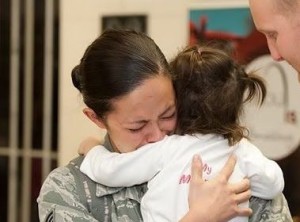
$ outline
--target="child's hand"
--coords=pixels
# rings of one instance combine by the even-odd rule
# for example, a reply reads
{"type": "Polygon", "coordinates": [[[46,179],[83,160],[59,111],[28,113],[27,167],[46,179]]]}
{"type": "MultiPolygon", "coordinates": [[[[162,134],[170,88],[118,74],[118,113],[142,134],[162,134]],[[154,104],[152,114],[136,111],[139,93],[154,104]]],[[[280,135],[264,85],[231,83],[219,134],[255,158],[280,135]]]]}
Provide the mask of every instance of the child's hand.
{"type": "Polygon", "coordinates": [[[88,137],[82,141],[79,146],[78,153],[79,155],[83,155],[85,156],[90,150],[91,149],[96,146],[102,144],[102,141],[95,137],[88,137]]]}

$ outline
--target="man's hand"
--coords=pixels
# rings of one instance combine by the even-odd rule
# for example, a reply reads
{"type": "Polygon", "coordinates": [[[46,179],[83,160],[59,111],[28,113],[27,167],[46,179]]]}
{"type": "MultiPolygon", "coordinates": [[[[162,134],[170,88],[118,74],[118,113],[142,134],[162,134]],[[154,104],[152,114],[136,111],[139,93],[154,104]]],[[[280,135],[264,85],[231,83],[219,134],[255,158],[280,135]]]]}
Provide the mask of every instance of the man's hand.
{"type": "Polygon", "coordinates": [[[252,211],[250,208],[239,208],[237,205],[250,199],[251,193],[249,189],[250,184],[248,179],[243,179],[241,182],[233,184],[228,184],[228,180],[233,171],[236,161],[234,156],[230,157],[220,173],[213,179],[205,182],[202,178],[202,162],[199,156],[195,155],[193,159],[191,173],[191,180],[189,194],[189,203],[190,209],[189,214],[190,221],[220,222],[227,221],[236,216],[247,216],[251,215],[252,211]]]}

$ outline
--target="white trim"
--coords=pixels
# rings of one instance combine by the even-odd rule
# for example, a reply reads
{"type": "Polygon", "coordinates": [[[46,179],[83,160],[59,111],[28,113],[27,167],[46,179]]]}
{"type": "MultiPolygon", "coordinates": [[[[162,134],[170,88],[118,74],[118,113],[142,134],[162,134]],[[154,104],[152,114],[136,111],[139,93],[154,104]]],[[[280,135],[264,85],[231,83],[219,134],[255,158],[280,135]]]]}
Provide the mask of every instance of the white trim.
{"type": "Polygon", "coordinates": [[[203,1],[191,0],[188,4],[189,9],[212,9],[219,8],[223,9],[228,8],[237,8],[244,7],[248,8],[249,6],[249,5],[248,1],[236,0],[213,0],[203,1]]]}
{"type": "Polygon", "coordinates": [[[53,80],[53,16],[54,12],[53,5],[53,0],[45,0],[45,30],[44,37],[45,35],[44,66],[44,89],[43,120],[43,140],[42,147],[43,151],[42,172],[42,180],[44,180],[49,173],[51,169],[51,163],[50,154],[51,150],[52,128],[52,104],[53,86],[52,88],[53,80]]]}
{"type": "Polygon", "coordinates": [[[11,0],[11,25],[11,30],[10,35],[11,39],[10,52],[10,100],[9,139],[9,148],[7,149],[9,157],[8,182],[8,222],[16,222],[17,218],[16,210],[17,200],[18,174],[17,144],[18,140],[19,104],[19,76],[20,54],[20,39],[19,34],[20,26],[20,22],[19,18],[20,14],[20,4],[19,0],[11,0]]]}
{"type": "MultiPolygon", "coordinates": [[[[10,148],[6,147],[0,147],[0,156],[8,156],[10,158],[12,157],[11,153],[10,148]]],[[[40,158],[42,159],[44,155],[44,152],[41,150],[32,150],[31,153],[31,158],[40,158]]],[[[49,158],[51,162],[51,160],[57,160],[57,152],[52,151],[51,153],[50,151],[48,158],[49,158]]],[[[18,149],[15,151],[14,152],[14,158],[15,156],[17,160],[18,157],[23,157],[23,151],[18,149]]],[[[13,210],[13,211],[15,215],[15,210],[13,210]]],[[[13,173],[16,174],[16,172],[13,173]]],[[[10,174],[9,176],[11,176],[10,174]]],[[[14,206],[15,208],[15,205],[14,206]]]]}
{"type": "Polygon", "coordinates": [[[24,43],[25,47],[24,54],[24,92],[24,123],[23,132],[24,136],[23,143],[23,160],[22,173],[23,177],[22,184],[22,189],[26,192],[22,192],[22,196],[21,200],[22,206],[21,217],[23,222],[30,222],[30,213],[31,203],[30,199],[31,195],[31,169],[32,165],[31,161],[32,141],[32,116],[33,94],[33,65],[34,51],[33,53],[34,44],[34,4],[33,0],[25,0],[25,39],[24,43]]]}

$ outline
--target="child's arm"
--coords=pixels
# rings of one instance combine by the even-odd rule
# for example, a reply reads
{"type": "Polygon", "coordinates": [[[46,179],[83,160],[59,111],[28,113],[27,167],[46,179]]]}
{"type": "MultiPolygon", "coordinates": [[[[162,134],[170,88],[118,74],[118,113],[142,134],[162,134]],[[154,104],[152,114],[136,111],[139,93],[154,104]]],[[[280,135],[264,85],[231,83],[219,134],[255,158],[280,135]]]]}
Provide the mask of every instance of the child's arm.
{"type": "Polygon", "coordinates": [[[84,156],[94,147],[98,145],[103,145],[104,141],[97,139],[99,138],[94,137],[90,137],[92,136],[85,138],[80,144],[78,150],[78,154],[80,155],[84,155],[84,156]]]}
{"type": "Polygon", "coordinates": [[[259,149],[255,146],[246,140],[245,140],[241,142],[245,148],[241,149],[245,152],[241,154],[242,160],[240,164],[248,173],[248,177],[250,180],[252,196],[255,196],[264,199],[273,199],[283,191],[284,185],[284,179],[282,170],[276,162],[265,157],[259,149]]]}
{"type": "Polygon", "coordinates": [[[149,181],[157,173],[161,170],[163,162],[163,148],[164,140],[157,143],[148,144],[142,147],[135,151],[128,153],[121,153],[123,154],[108,151],[105,147],[99,145],[94,147],[87,153],[85,158],[81,165],[80,170],[88,176],[93,180],[104,185],[113,187],[130,186],[143,183],[149,181]]]}

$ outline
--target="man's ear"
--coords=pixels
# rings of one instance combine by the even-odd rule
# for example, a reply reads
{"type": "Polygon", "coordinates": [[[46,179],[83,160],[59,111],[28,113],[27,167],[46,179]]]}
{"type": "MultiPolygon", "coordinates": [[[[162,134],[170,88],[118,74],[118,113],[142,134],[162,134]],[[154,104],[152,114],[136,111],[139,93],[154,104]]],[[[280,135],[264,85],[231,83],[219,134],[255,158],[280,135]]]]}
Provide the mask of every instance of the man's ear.
{"type": "Polygon", "coordinates": [[[84,108],[83,111],[84,114],[93,122],[99,127],[103,129],[106,129],[106,126],[103,119],[98,117],[96,113],[90,108],[84,108]]]}

